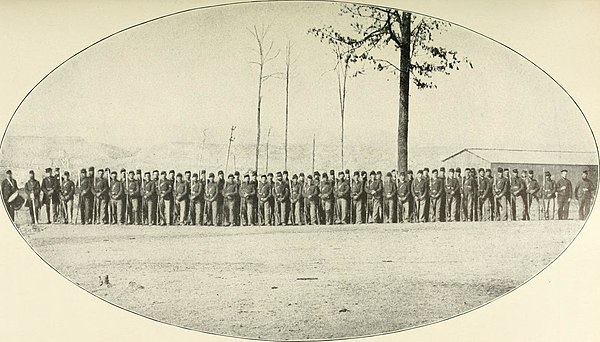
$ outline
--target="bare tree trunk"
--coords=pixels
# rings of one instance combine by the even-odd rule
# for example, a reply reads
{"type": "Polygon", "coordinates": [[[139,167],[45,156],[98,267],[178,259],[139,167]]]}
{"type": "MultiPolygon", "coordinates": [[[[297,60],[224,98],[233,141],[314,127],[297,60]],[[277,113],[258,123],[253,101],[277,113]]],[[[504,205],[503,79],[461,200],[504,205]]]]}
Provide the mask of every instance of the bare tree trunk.
{"type": "Polygon", "coordinates": [[[314,175],[315,167],[315,155],[316,141],[314,133],[313,136],[313,141],[312,158],[312,172],[314,175]]]}
{"type": "Polygon", "coordinates": [[[288,135],[289,113],[289,90],[290,70],[290,66],[291,62],[290,58],[291,54],[291,45],[289,41],[286,48],[286,87],[285,110],[285,131],[284,154],[284,169],[287,170],[288,168],[288,135]]]}
{"type": "Polygon", "coordinates": [[[258,167],[259,155],[260,145],[261,123],[261,102],[262,98],[261,94],[262,88],[262,72],[263,70],[261,65],[260,72],[259,85],[258,92],[257,115],[257,135],[255,155],[255,172],[259,173],[258,172],[259,168],[258,167]]]}
{"type": "Polygon", "coordinates": [[[398,171],[406,171],[408,167],[408,134],[409,112],[409,99],[410,77],[411,53],[410,49],[411,33],[411,12],[403,12],[401,24],[400,28],[401,32],[401,43],[399,51],[400,55],[399,92],[399,112],[398,135],[398,154],[397,159],[398,167],[398,171]]]}
{"type": "Polygon", "coordinates": [[[340,138],[341,142],[341,169],[344,170],[344,142],[345,118],[346,90],[347,78],[349,66],[349,59],[350,55],[346,52],[344,52],[338,47],[336,51],[337,57],[339,59],[338,63],[336,67],[336,71],[338,79],[338,92],[340,109],[341,123],[341,134],[340,138]]]}

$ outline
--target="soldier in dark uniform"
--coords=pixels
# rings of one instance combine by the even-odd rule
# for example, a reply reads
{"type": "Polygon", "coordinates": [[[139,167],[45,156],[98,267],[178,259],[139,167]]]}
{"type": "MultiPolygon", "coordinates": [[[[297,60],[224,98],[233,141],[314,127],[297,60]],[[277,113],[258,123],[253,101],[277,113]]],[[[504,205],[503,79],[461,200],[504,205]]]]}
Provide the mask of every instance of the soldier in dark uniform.
{"type": "Polygon", "coordinates": [[[490,186],[490,209],[491,214],[490,216],[490,220],[495,220],[495,203],[493,190],[494,184],[494,177],[493,177],[491,169],[489,169],[489,168],[485,170],[485,177],[488,181],[490,186]]]}
{"type": "Polygon", "coordinates": [[[307,223],[314,225],[320,224],[319,209],[319,204],[320,200],[319,193],[319,184],[318,180],[313,180],[312,176],[308,174],[306,188],[304,197],[306,202],[307,207],[306,211],[308,215],[307,216],[307,223]]]}
{"type": "Polygon", "coordinates": [[[466,208],[464,207],[463,190],[463,178],[461,174],[461,168],[457,167],[459,168],[455,168],[455,177],[457,180],[459,185],[458,202],[457,209],[458,209],[457,213],[458,219],[455,221],[464,221],[465,219],[466,208]]]}
{"type": "Polygon", "coordinates": [[[8,202],[9,198],[16,192],[18,191],[17,181],[13,179],[11,170],[6,170],[6,178],[2,182],[2,196],[5,206],[8,211],[9,217],[14,221],[15,208],[8,202]]]}
{"type": "Polygon", "coordinates": [[[63,182],[63,178],[60,172],[60,168],[56,167],[54,170],[54,177],[55,181],[54,183],[55,187],[54,191],[56,199],[57,204],[55,205],[56,209],[53,216],[53,222],[64,222],[64,209],[62,206],[62,202],[60,198],[61,190],[63,182]]]}
{"type": "Polygon", "coordinates": [[[376,172],[372,170],[369,173],[369,177],[365,184],[365,188],[366,198],[367,202],[366,209],[367,214],[366,223],[374,223],[374,206],[373,193],[371,188],[376,186],[375,182],[376,172]]]}
{"type": "Polygon", "coordinates": [[[303,220],[304,224],[308,225],[311,224],[310,204],[308,200],[308,191],[310,187],[313,180],[311,174],[308,174],[305,181],[303,185],[302,191],[303,207],[304,205],[303,220]]]}
{"type": "Polygon", "coordinates": [[[40,182],[35,179],[35,174],[33,170],[29,170],[29,180],[25,183],[24,190],[27,196],[27,207],[28,205],[32,224],[37,224],[39,221],[39,210],[41,205],[40,200],[41,187],[40,182]]]}
{"type": "Polygon", "coordinates": [[[352,201],[351,216],[354,222],[349,222],[352,224],[362,224],[364,215],[363,214],[364,209],[363,204],[364,203],[363,198],[365,195],[363,182],[358,171],[355,171],[353,175],[353,179],[351,187],[351,195],[352,201]]]}
{"type": "Polygon", "coordinates": [[[524,186],[524,192],[523,196],[524,206],[523,220],[527,220],[528,222],[531,218],[530,217],[530,205],[531,199],[529,194],[527,190],[528,190],[530,180],[528,176],[528,170],[523,169],[521,172],[521,176],[520,177],[521,181],[524,186]]]}
{"type": "Polygon", "coordinates": [[[259,214],[259,225],[271,225],[272,208],[273,194],[273,186],[270,180],[267,180],[267,176],[261,174],[261,180],[258,185],[258,196],[259,206],[258,210],[259,214]]]}
{"type": "Polygon", "coordinates": [[[588,173],[586,169],[582,173],[582,178],[577,184],[574,191],[574,195],[579,204],[579,212],[578,210],[580,220],[585,220],[589,214],[591,202],[595,192],[595,187],[591,180],[588,179],[588,173]]]}
{"type": "Polygon", "coordinates": [[[209,176],[205,191],[205,211],[206,221],[207,225],[211,225],[215,226],[219,225],[219,217],[218,212],[219,204],[218,200],[219,192],[219,184],[214,178],[214,173],[210,173],[209,176]]]}
{"type": "MultiPolygon", "coordinates": [[[[430,172],[429,168],[425,167],[423,170],[423,179],[425,179],[427,188],[427,191],[429,195],[429,199],[431,196],[430,188],[431,184],[431,177],[429,173],[430,172]]],[[[425,204],[425,211],[426,215],[425,222],[429,222],[430,220],[430,215],[429,217],[430,211],[430,198],[425,204]]]]}
{"type": "Polygon", "coordinates": [[[167,174],[164,170],[160,172],[161,178],[158,180],[156,189],[158,197],[158,209],[159,215],[158,219],[159,225],[173,225],[172,217],[172,213],[171,206],[172,208],[173,190],[173,184],[171,180],[167,179],[167,174]]]}
{"type": "Polygon", "coordinates": [[[225,217],[224,219],[225,213],[224,202],[223,191],[225,184],[225,176],[223,171],[219,170],[217,174],[217,180],[218,188],[217,201],[218,211],[219,225],[221,225],[225,223],[225,217]]]}
{"type": "Polygon", "coordinates": [[[541,190],[540,186],[538,182],[534,177],[534,170],[529,170],[528,174],[527,191],[529,203],[528,204],[528,216],[531,220],[531,214],[533,213],[535,219],[540,220],[541,218],[541,203],[540,205],[541,190]]]}
{"type": "Polygon", "coordinates": [[[569,206],[572,196],[572,185],[569,179],[567,179],[567,175],[568,171],[563,169],[561,172],[561,178],[556,182],[556,186],[558,211],[558,220],[568,220],[569,214],[569,206]]]}
{"type": "Polygon", "coordinates": [[[423,176],[423,170],[418,170],[416,178],[413,182],[412,187],[412,191],[415,201],[416,205],[415,209],[416,221],[422,223],[427,222],[427,218],[426,207],[425,203],[428,202],[429,198],[427,182],[428,182],[423,176]]]}
{"type": "Polygon", "coordinates": [[[334,195],[336,199],[337,217],[337,221],[334,222],[337,224],[347,224],[349,203],[350,197],[350,186],[349,181],[345,178],[345,174],[342,170],[338,174],[339,178],[335,187],[334,195]]]}
{"type": "Polygon", "coordinates": [[[516,221],[519,216],[521,221],[527,219],[526,194],[526,188],[525,184],[518,174],[518,170],[513,168],[512,173],[512,177],[510,181],[511,187],[511,219],[516,221]],[[521,214],[517,216],[517,208],[519,208],[520,213],[521,214]]]}
{"type": "Polygon", "coordinates": [[[113,171],[111,174],[110,191],[110,199],[111,211],[110,224],[117,224],[122,225],[125,220],[123,213],[123,199],[125,196],[125,187],[121,181],[117,179],[117,172],[113,171]]]}
{"type": "Polygon", "coordinates": [[[176,180],[174,191],[174,216],[173,220],[179,225],[187,225],[187,216],[190,190],[189,187],[189,183],[183,179],[183,175],[179,172],[176,176],[176,180]]]}
{"type": "Polygon", "coordinates": [[[396,203],[397,193],[397,189],[396,184],[393,179],[391,172],[388,172],[383,183],[383,191],[384,213],[384,219],[385,223],[393,223],[395,219],[397,202],[396,203]]]}
{"type": "Polygon", "coordinates": [[[300,195],[298,200],[299,204],[300,216],[296,216],[297,215],[299,214],[295,213],[295,217],[295,221],[300,225],[304,225],[307,224],[305,212],[305,201],[304,196],[305,180],[305,176],[303,172],[300,172],[298,176],[298,182],[300,190],[300,195]]]}
{"type": "Polygon", "coordinates": [[[64,173],[64,181],[61,182],[60,197],[62,212],[63,224],[73,223],[73,203],[75,190],[75,186],[74,182],[70,180],[70,174],[67,170],[64,173]]]}
{"type": "Polygon", "coordinates": [[[223,226],[232,226],[236,225],[236,203],[239,196],[239,189],[238,184],[235,180],[233,174],[229,174],[228,178],[223,187],[222,195],[224,199],[223,220],[223,226]]]}
{"type": "Polygon", "coordinates": [[[42,205],[44,205],[46,213],[47,220],[47,224],[52,223],[57,216],[59,200],[58,195],[56,191],[56,180],[52,174],[52,168],[45,168],[46,176],[42,180],[41,186],[41,190],[43,193],[42,205]]]}
{"type": "Polygon", "coordinates": [[[494,182],[494,193],[495,205],[494,203],[496,221],[505,221],[508,219],[508,215],[509,205],[508,198],[510,194],[510,188],[508,180],[504,175],[502,168],[498,168],[498,173],[496,178],[494,182]]]}
{"type": "Polygon", "coordinates": [[[455,222],[460,220],[459,208],[460,204],[460,185],[459,181],[455,176],[453,167],[448,170],[448,176],[445,183],[446,205],[446,213],[447,221],[451,222],[455,222]]]}
{"type": "Polygon", "coordinates": [[[142,216],[144,224],[153,225],[157,224],[157,190],[156,188],[158,183],[159,173],[157,169],[152,172],[153,176],[151,180],[150,172],[144,172],[143,197],[143,214],[142,216]]]}
{"type": "Polygon", "coordinates": [[[190,196],[189,203],[190,207],[189,212],[189,223],[192,225],[202,225],[203,221],[204,205],[204,182],[199,180],[199,176],[197,173],[193,173],[190,184],[190,196]]]}
{"type": "Polygon", "coordinates": [[[234,204],[234,225],[238,226],[241,225],[240,216],[240,202],[241,200],[239,196],[239,191],[242,182],[240,178],[240,172],[236,170],[234,173],[234,181],[237,185],[238,189],[238,194],[236,197],[236,201],[234,204]]]}
{"type": "Polygon", "coordinates": [[[289,191],[288,184],[282,178],[282,173],[277,171],[277,179],[274,185],[273,192],[274,197],[275,201],[275,225],[286,225],[288,217],[287,216],[289,205],[289,191]]]}
{"type": "Polygon", "coordinates": [[[415,178],[414,177],[413,171],[409,169],[406,173],[406,180],[409,184],[408,183],[410,194],[410,200],[408,205],[409,209],[407,213],[406,214],[409,218],[409,222],[414,222],[416,218],[415,211],[415,199],[412,190],[413,183],[415,178]]]}
{"type": "Polygon", "coordinates": [[[294,174],[291,181],[290,186],[290,203],[291,207],[290,214],[290,223],[293,225],[301,225],[302,209],[302,191],[303,185],[298,180],[298,175],[294,174]]]}
{"type": "Polygon", "coordinates": [[[135,171],[129,171],[128,175],[129,177],[125,183],[126,197],[127,201],[126,206],[126,216],[127,220],[126,224],[133,224],[138,225],[140,224],[139,217],[139,212],[141,197],[141,186],[139,182],[135,179],[135,171]]]}
{"type": "Polygon", "coordinates": [[[554,181],[551,177],[551,173],[549,171],[545,171],[544,176],[543,185],[542,183],[543,195],[542,199],[543,205],[544,220],[549,220],[551,215],[554,220],[554,212],[556,208],[556,185],[554,181]]]}
{"type": "Polygon", "coordinates": [[[253,226],[255,221],[254,217],[254,213],[256,202],[256,186],[250,180],[249,174],[245,174],[242,182],[239,189],[240,200],[241,220],[241,225],[247,226],[245,225],[253,226]]]}
{"type": "Polygon", "coordinates": [[[329,181],[327,173],[323,172],[319,192],[319,197],[320,197],[325,217],[324,223],[327,225],[332,225],[334,222],[333,214],[334,199],[333,188],[332,182],[329,181]]]}
{"type": "Polygon", "coordinates": [[[492,185],[489,179],[485,175],[485,171],[483,168],[479,168],[478,172],[479,174],[477,188],[478,197],[477,198],[477,207],[478,217],[480,221],[491,221],[492,219],[491,213],[492,191],[492,185]]]}
{"type": "Polygon", "coordinates": [[[431,178],[429,182],[430,187],[429,191],[430,195],[429,206],[430,208],[429,213],[431,222],[442,222],[442,218],[445,214],[442,210],[442,195],[445,191],[443,184],[442,178],[438,174],[438,170],[434,169],[432,172],[431,178]]]}
{"type": "Polygon", "coordinates": [[[400,172],[398,175],[397,192],[397,222],[400,223],[406,222],[410,222],[411,219],[410,214],[410,206],[412,201],[413,201],[411,189],[411,183],[407,180],[404,172],[400,172]]]}
{"type": "Polygon", "coordinates": [[[440,222],[445,222],[446,220],[446,194],[445,190],[446,176],[445,171],[446,173],[445,167],[440,167],[438,177],[441,181],[441,187],[439,203],[441,215],[440,222]]]}
{"type": "Polygon", "coordinates": [[[96,207],[96,224],[108,224],[107,212],[109,197],[109,193],[108,184],[107,180],[103,177],[104,173],[104,169],[98,169],[98,176],[95,181],[93,192],[95,197],[96,207]]]}
{"type": "Polygon", "coordinates": [[[258,218],[257,220],[258,214],[258,185],[257,172],[255,171],[251,171],[250,174],[250,184],[251,184],[254,191],[254,195],[248,198],[252,199],[252,207],[247,209],[251,211],[252,212],[248,212],[248,214],[251,218],[250,225],[254,225],[258,223],[258,218]]]}
{"type": "Polygon", "coordinates": [[[471,175],[471,170],[467,168],[465,171],[465,177],[463,181],[463,192],[462,190],[463,203],[465,214],[465,221],[474,221],[474,209],[475,207],[474,202],[476,195],[476,182],[475,178],[471,175]]]}
{"type": "Polygon", "coordinates": [[[94,178],[90,179],[85,168],[81,168],[78,180],[79,191],[78,204],[79,215],[81,219],[81,224],[92,224],[93,206],[94,196],[92,192],[93,183],[93,179],[94,178]]]}

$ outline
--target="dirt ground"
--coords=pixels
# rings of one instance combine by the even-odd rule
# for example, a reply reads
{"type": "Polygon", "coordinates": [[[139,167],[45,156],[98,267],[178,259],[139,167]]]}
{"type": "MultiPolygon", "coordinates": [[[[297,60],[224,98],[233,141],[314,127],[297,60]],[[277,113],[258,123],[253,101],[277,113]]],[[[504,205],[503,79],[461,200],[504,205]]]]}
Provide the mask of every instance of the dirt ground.
{"type": "Polygon", "coordinates": [[[22,225],[19,229],[36,251],[59,272],[91,293],[119,306],[148,317],[179,326],[211,333],[242,337],[276,340],[323,339],[362,336],[396,331],[445,319],[479,306],[517,287],[552,261],[574,237],[583,221],[522,222],[364,225],[356,226],[258,227],[209,228],[205,227],[80,226],[72,225],[40,225],[41,231],[33,231],[29,225],[22,225]],[[99,276],[108,275],[112,286],[100,285],[99,276]]]}

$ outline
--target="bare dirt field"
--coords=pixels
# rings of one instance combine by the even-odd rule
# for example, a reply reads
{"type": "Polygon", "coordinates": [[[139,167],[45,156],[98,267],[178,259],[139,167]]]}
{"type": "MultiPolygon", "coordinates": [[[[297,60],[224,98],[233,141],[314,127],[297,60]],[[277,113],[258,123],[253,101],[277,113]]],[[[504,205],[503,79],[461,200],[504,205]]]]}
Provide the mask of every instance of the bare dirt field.
{"type": "Polygon", "coordinates": [[[33,231],[30,225],[22,225],[19,229],[36,251],[59,272],[91,293],[119,306],[151,318],[184,327],[211,333],[242,337],[277,340],[324,339],[371,335],[401,330],[445,319],[481,305],[515,288],[546,266],[568,245],[582,225],[582,221],[544,221],[537,222],[447,223],[339,226],[273,227],[163,227],[115,226],[40,225],[40,231],[33,231]],[[112,286],[100,285],[100,275],[108,275],[112,286]]]}

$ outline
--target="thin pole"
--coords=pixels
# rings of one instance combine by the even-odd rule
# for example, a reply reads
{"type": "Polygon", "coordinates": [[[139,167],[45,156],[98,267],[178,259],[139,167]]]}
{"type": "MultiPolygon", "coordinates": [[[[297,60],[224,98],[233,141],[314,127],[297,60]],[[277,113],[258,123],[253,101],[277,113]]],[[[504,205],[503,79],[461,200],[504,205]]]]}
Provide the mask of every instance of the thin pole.
{"type": "Polygon", "coordinates": [[[268,132],[266,146],[266,158],[265,173],[268,173],[269,157],[269,143],[271,131],[271,127],[270,127],[268,132]]]}
{"type": "Polygon", "coordinates": [[[226,160],[225,173],[227,174],[229,159],[231,146],[232,142],[236,139],[233,137],[233,133],[236,128],[236,126],[232,126],[230,131],[230,135],[228,143],[228,147],[226,160]]]}
{"type": "Polygon", "coordinates": [[[315,167],[315,158],[316,140],[314,133],[313,136],[313,141],[312,158],[312,172],[314,175],[315,167]]]}

